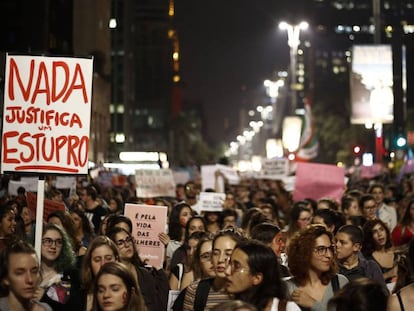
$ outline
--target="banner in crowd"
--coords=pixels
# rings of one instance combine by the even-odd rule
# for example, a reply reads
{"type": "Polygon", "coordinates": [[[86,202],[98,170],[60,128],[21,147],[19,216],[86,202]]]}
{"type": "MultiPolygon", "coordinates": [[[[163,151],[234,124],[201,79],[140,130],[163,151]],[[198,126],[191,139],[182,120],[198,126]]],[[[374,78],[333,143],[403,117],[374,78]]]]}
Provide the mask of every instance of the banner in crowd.
{"type": "Polygon", "coordinates": [[[88,159],[89,145],[93,65],[93,58],[74,58],[12,55],[8,54],[6,58],[2,143],[1,164],[1,173],[7,172],[81,174],[88,174],[88,159]]]}
{"type": "Polygon", "coordinates": [[[282,180],[286,178],[288,176],[289,172],[289,160],[285,158],[282,158],[278,159],[265,159],[262,161],[262,165],[261,170],[258,175],[258,178],[277,180],[282,180]]]}
{"type": "Polygon", "coordinates": [[[165,247],[158,238],[159,233],[166,231],[167,215],[167,206],[127,204],[125,205],[125,210],[124,214],[132,221],[133,227],[132,233],[141,259],[146,263],[158,269],[163,267],[165,247]]]}
{"type": "Polygon", "coordinates": [[[344,168],[338,167],[336,165],[320,164],[302,162],[298,162],[296,170],[295,187],[293,194],[294,201],[302,200],[306,198],[311,198],[315,200],[318,200],[325,197],[328,197],[339,201],[343,194],[345,187],[344,179],[345,177],[345,172],[344,168]]]}
{"type": "Polygon", "coordinates": [[[213,189],[217,191],[224,192],[224,177],[230,185],[236,185],[240,183],[240,178],[237,172],[231,167],[225,165],[219,164],[213,165],[201,165],[202,190],[209,189],[213,189]]]}
{"type": "Polygon", "coordinates": [[[205,211],[214,212],[222,212],[223,208],[223,204],[225,199],[225,193],[209,192],[201,192],[199,196],[199,199],[197,203],[197,212],[205,211]]]}
{"type": "Polygon", "coordinates": [[[144,198],[161,197],[159,196],[175,197],[175,184],[173,178],[172,171],[169,169],[161,169],[153,170],[150,169],[146,170],[136,170],[135,175],[136,189],[136,193],[137,197],[144,198]]]}
{"type": "MultiPolygon", "coordinates": [[[[64,203],[48,199],[44,199],[43,212],[43,221],[46,222],[49,215],[51,213],[58,210],[63,211],[67,210],[64,204],[64,203]]],[[[36,215],[37,203],[37,194],[31,192],[27,192],[26,194],[27,202],[28,207],[34,217],[36,215]]]]}

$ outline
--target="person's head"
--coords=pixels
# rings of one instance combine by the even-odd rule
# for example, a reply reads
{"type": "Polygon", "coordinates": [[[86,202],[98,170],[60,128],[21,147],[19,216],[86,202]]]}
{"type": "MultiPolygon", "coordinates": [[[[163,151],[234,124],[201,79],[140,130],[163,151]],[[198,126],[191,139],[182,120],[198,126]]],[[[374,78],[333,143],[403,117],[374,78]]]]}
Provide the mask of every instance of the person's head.
{"type": "Polygon", "coordinates": [[[86,253],[83,258],[82,265],[81,274],[83,286],[87,291],[92,289],[94,279],[103,265],[108,262],[116,261],[120,261],[119,253],[117,247],[113,241],[109,237],[100,235],[96,237],[91,241],[89,245],[86,253]]]}
{"type": "Polygon", "coordinates": [[[187,222],[186,225],[185,236],[185,240],[189,240],[188,239],[193,233],[198,231],[203,232],[205,232],[207,227],[205,219],[202,216],[198,215],[194,215],[196,216],[192,216],[187,222]]]}
{"type": "Polygon", "coordinates": [[[144,265],[140,258],[137,251],[134,238],[132,236],[128,231],[123,228],[119,227],[115,227],[108,232],[108,236],[116,245],[122,262],[129,262],[135,265],[140,266],[144,265]]]}
{"type": "Polygon", "coordinates": [[[232,253],[230,263],[226,269],[227,280],[226,289],[230,294],[235,294],[236,297],[253,304],[261,310],[265,308],[270,298],[275,297],[283,300],[286,296],[286,289],[280,275],[280,271],[277,258],[273,251],[267,246],[260,242],[255,240],[244,241],[238,242],[232,253]]]}
{"type": "Polygon", "coordinates": [[[375,199],[371,194],[365,194],[361,196],[359,203],[360,206],[364,217],[368,220],[376,219],[377,218],[376,214],[377,210],[377,207],[375,199]]]}
{"type": "Polygon", "coordinates": [[[64,229],[60,226],[52,223],[46,223],[43,228],[42,240],[41,249],[41,256],[42,260],[46,265],[53,266],[57,272],[62,272],[74,266],[76,259],[70,240],[67,234],[64,229]]]}
{"type": "Polygon", "coordinates": [[[73,222],[75,231],[77,232],[81,230],[82,230],[84,235],[89,235],[89,236],[93,235],[93,231],[89,220],[85,214],[84,210],[77,207],[74,208],[69,211],[71,212],[69,212],[73,222]]]}
{"type": "Polygon", "coordinates": [[[0,237],[9,237],[16,233],[16,213],[15,209],[11,206],[8,205],[4,205],[0,207],[0,237]]]}
{"type": "Polygon", "coordinates": [[[296,202],[295,202],[290,212],[289,232],[292,233],[303,228],[304,228],[312,222],[312,212],[310,208],[308,207],[308,203],[305,201],[298,201],[296,202]]]}
{"type": "Polygon", "coordinates": [[[223,228],[232,227],[237,227],[238,214],[237,214],[236,210],[228,208],[227,208],[223,210],[222,214],[223,224],[223,228]]]}
{"type": "Polygon", "coordinates": [[[30,302],[35,297],[35,293],[39,284],[41,281],[39,262],[34,248],[28,243],[24,241],[19,240],[11,243],[1,250],[0,255],[0,287],[2,296],[13,296],[15,300],[19,300],[24,305],[30,302]]]}
{"type": "Polygon", "coordinates": [[[353,225],[345,225],[340,227],[336,234],[337,258],[340,261],[344,261],[354,255],[356,256],[361,249],[364,238],[363,232],[361,228],[357,226],[353,225]]]}
{"type": "Polygon", "coordinates": [[[280,256],[285,250],[286,244],[286,238],[284,234],[277,225],[270,223],[263,223],[257,225],[252,229],[250,237],[263,243],[272,248],[276,256],[280,256]]]}
{"type": "Polygon", "coordinates": [[[108,262],[102,266],[95,280],[94,287],[94,292],[93,311],[126,311],[145,310],[145,304],[138,285],[133,274],[129,271],[127,267],[121,263],[117,262],[108,262]]]}
{"type": "Polygon", "coordinates": [[[338,269],[336,262],[336,249],[334,244],[332,235],[324,226],[318,225],[311,225],[296,233],[290,241],[288,249],[288,265],[291,273],[297,280],[300,285],[304,285],[309,279],[309,274],[311,270],[318,275],[323,284],[328,284],[331,279],[336,273],[338,269]]]}
{"type": "Polygon", "coordinates": [[[383,185],[378,183],[375,183],[369,187],[368,192],[370,194],[373,196],[378,207],[379,207],[379,205],[383,203],[384,198],[384,194],[385,190],[383,185]]]}
{"type": "Polygon", "coordinates": [[[351,216],[358,216],[362,215],[362,211],[359,205],[358,198],[355,197],[350,195],[347,195],[341,198],[341,207],[343,212],[348,219],[351,216]]]}
{"type": "Polygon", "coordinates": [[[268,220],[265,214],[258,208],[251,208],[242,216],[241,226],[248,237],[252,228],[261,223],[268,222],[268,220]]]}
{"type": "Polygon", "coordinates": [[[387,308],[387,297],[383,290],[383,286],[375,280],[367,278],[359,278],[349,282],[341,289],[336,293],[334,297],[329,300],[327,311],[347,311],[351,310],[356,311],[385,311],[387,308]]]}
{"type": "Polygon", "coordinates": [[[390,249],[392,246],[391,236],[390,231],[385,223],[379,219],[375,219],[373,220],[369,220],[364,224],[363,228],[364,236],[364,240],[363,244],[362,251],[365,256],[371,256],[374,251],[384,249],[390,249]]]}
{"type": "Polygon", "coordinates": [[[314,212],[312,223],[315,224],[319,224],[324,226],[328,229],[327,230],[334,234],[336,233],[337,229],[345,224],[345,219],[342,213],[335,210],[329,209],[319,209],[314,212]]]}
{"type": "Polygon", "coordinates": [[[22,219],[23,222],[25,226],[30,225],[34,222],[34,218],[31,211],[27,205],[20,205],[18,209],[18,213],[22,219]]]}
{"type": "Polygon", "coordinates": [[[226,278],[225,270],[227,266],[231,256],[233,250],[237,242],[241,241],[244,237],[240,231],[235,228],[230,228],[219,231],[215,235],[213,241],[212,261],[216,277],[221,278],[226,278]]]}
{"type": "Polygon", "coordinates": [[[338,204],[334,199],[330,198],[322,198],[317,201],[317,209],[328,209],[337,211],[338,209],[338,204]]]}
{"type": "Polygon", "coordinates": [[[201,237],[196,247],[193,259],[191,265],[194,275],[194,279],[199,279],[207,277],[214,277],[215,275],[212,262],[212,250],[213,240],[212,235],[207,234],[201,237]]]}
{"type": "Polygon", "coordinates": [[[112,230],[113,228],[118,227],[122,228],[129,232],[130,233],[132,233],[132,223],[131,219],[123,215],[114,215],[114,217],[108,218],[106,230],[108,232],[112,230]]]}
{"type": "Polygon", "coordinates": [[[117,197],[112,197],[109,199],[108,208],[109,212],[114,214],[118,214],[122,213],[123,208],[123,204],[121,200],[117,197]]]}
{"type": "Polygon", "coordinates": [[[195,215],[190,205],[186,203],[177,203],[172,209],[169,218],[168,227],[169,225],[169,235],[172,240],[181,241],[184,237],[182,235],[188,221],[191,217],[195,215]]]}
{"type": "Polygon", "coordinates": [[[261,203],[263,204],[259,204],[258,208],[262,211],[267,218],[268,222],[273,222],[277,223],[278,221],[278,219],[275,206],[269,203],[261,203]]]}
{"type": "Polygon", "coordinates": [[[408,250],[406,254],[401,256],[397,263],[398,268],[397,275],[397,280],[395,286],[393,290],[394,293],[398,291],[403,287],[408,285],[414,283],[414,239],[411,239],[408,245],[408,250]]]}
{"type": "Polygon", "coordinates": [[[185,193],[185,195],[187,199],[195,199],[198,194],[199,194],[200,190],[199,186],[193,181],[189,181],[185,183],[184,187],[185,193]]]}

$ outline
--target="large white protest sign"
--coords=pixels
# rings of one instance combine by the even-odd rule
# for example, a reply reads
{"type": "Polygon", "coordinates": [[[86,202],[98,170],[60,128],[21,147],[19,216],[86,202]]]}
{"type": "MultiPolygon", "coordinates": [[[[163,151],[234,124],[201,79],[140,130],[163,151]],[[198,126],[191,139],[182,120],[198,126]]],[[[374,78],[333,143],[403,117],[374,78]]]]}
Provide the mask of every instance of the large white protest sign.
{"type": "Polygon", "coordinates": [[[288,175],[289,171],[289,163],[288,159],[265,159],[267,160],[263,160],[262,165],[261,171],[258,175],[259,178],[277,180],[283,180],[288,175]]]}
{"type": "Polygon", "coordinates": [[[88,174],[88,161],[90,126],[92,79],[93,67],[91,58],[73,58],[13,55],[8,54],[6,60],[2,141],[1,172],[25,172],[79,174],[88,174]]]}
{"type": "Polygon", "coordinates": [[[158,170],[136,170],[135,175],[136,187],[136,191],[137,197],[147,198],[163,196],[175,197],[175,184],[173,178],[172,171],[169,169],[160,169],[158,170]]]}

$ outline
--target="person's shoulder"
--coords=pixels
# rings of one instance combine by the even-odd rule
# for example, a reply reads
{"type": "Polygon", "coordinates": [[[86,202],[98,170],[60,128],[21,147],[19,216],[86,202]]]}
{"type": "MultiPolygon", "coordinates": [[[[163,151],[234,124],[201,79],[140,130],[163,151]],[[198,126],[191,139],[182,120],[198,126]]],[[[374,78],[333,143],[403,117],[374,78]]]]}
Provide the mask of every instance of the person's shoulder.
{"type": "Polygon", "coordinates": [[[344,286],[346,284],[349,282],[348,278],[342,274],[337,274],[339,282],[340,287],[344,286]]]}

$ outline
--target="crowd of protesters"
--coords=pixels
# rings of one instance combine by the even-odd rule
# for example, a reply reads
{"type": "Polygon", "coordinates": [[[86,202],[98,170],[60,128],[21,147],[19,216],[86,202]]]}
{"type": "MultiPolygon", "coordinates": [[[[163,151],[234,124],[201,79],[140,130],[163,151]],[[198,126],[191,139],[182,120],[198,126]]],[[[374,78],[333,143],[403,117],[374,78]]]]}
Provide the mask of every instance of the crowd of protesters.
{"type": "Polygon", "coordinates": [[[184,184],[176,184],[176,197],[148,198],[137,198],[134,184],[105,187],[93,180],[77,182],[76,193],[70,194],[53,186],[53,178],[48,180],[45,198],[62,203],[66,209],[53,211],[47,215],[41,236],[41,252],[37,255],[34,249],[36,227],[34,214],[29,206],[25,189],[21,186],[15,195],[7,195],[7,178],[3,175],[0,214],[0,310],[146,310],[150,311],[171,310],[339,310],[409,310],[414,307],[413,291],[414,271],[414,176],[407,175],[397,182],[385,175],[370,179],[349,179],[341,198],[306,198],[295,202],[281,180],[244,178],[238,185],[226,184],[222,212],[199,212],[197,199],[201,191],[215,191],[215,189],[202,189],[200,180],[191,180],[184,184]],[[168,206],[168,231],[159,233],[159,240],[165,247],[164,268],[157,269],[144,263],[139,255],[140,250],[134,239],[132,221],[122,213],[126,203],[168,206]]]}

